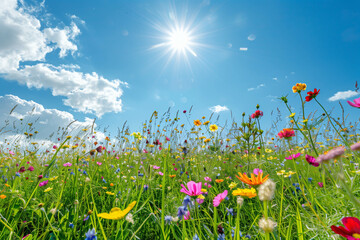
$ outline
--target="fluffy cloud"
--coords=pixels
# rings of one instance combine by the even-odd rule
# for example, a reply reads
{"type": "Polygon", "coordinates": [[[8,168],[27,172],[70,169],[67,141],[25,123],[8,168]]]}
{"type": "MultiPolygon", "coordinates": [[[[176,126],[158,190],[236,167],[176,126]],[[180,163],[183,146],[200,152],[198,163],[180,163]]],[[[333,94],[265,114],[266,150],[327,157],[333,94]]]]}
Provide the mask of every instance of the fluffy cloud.
{"type": "Polygon", "coordinates": [[[70,26],[41,29],[41,21],[35,17],[25,7],[19,6],[17,0],[0,0],[0,73],[3,78],[10,81],[15,81],[30,88],[34,87],[40,89],[49,89],[54,96],[62,96],[66,98],[63,101],[65,105],[69,106],[78,111],[95,114],[99,117],[108,112],[122,112],[122,104],[121,97],[123,93],[121,86],[128,87],[126,83],[117,79],[113,80],[109,80],[95,73],[84,73],[79,71],[79,67],[74,65],[68,66],[64,65],[56,66],[45,62],[45,57],[49,53],[59,49],[59,57],[63,58],[69,53],[74,54],[78,49],[74,39],[81,33],[74,21],[84,24],[84,22],[74,15],[71,17],[72,21],[70,26]]]}
{"type": "MultiPolygon", "coordinates": [[[[0,96],[0,129],[1,139],[6,139],[11,142],[17,141],[23,144],[29,143],[24,134],[24,132],[31,132],[38,131],[38,132],[31,141],[35,141],[39,143],[52,144],[59,137],[69,135],[76,136],[74,135],[81,136],[87,134],[81,130],[85,128],[90,129],[93,124],[93,120],[89,118],[85,118],[85,121],[75,121],[74,117],[71,113],[64,111],[60,111],[56,109],[47,109],[43,107],[44,106],[33,101],[28,101],[13,95],[6,95],[4,96],[0,96]],[[28,123],[32,123],[31,130],[28,123]]],[[[98,131],[96,135],[99,140],[103,140],[105,137],[103,133],[98,131]]],[[[96,124],[94,124],[94,129],[96,128],[96,124]]]]}
{"type": "Polygon", "coordinates": [[[250,41],[254,41],[256,38],[257,37],[253,34],[250,34],[247,39],[250,41]]]}
{"type": "Polygon", "coordinates": [[[245,47],[240,47],[239,50],[242,51],[247,51],[249,49],[245,47]]]}
{"type": "Polygon", "coordinates": [[[216,105],[217,106],[213,106],[209,108],[209,110],[215,113],[218,113],[223,111],[227,111],[229,110],[226,106],[216,105]]]}
{"type": "Polygon", "coordinates": [[[360,93],[359,93],[355,91],[350,90],[346,91],[340,92],[342,91],[340,91],[336,93],[331,97],[327,100],[332,101],[344,100],[349,98],[354,97],[360,94],[360,93]]]}
{"type": "Polygon", "coordinates": [[[248,88],[248,91],[253,91],[259,89],[266,86],[264,85],[266,84],[261,84],[256,87],[254,88],[248,88]]]}

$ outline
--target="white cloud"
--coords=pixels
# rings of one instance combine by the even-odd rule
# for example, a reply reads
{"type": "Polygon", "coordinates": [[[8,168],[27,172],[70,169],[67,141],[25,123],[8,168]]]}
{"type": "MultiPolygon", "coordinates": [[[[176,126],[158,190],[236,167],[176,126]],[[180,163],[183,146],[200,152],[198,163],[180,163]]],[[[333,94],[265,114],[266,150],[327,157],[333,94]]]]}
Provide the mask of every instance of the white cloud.
{"type": "Polygon", "coordinates": [[[336,93],[331,97],[327,100],[332,101],[344,100],[358,95],[360,94],[360,93],[359,93],[355,91],[350,90],[346,91],[340,92],[342,91],[340,91],[336,93]]]}
{"type": "Polygon", "coordinates": [[[229,110],[226,106],[216,105],[217,106],[213,106],[209,108],[209,110],[215,113],[218,113],[223,111],[227,111],[229,110]]]}
{"type": "Polygon", "coordinates": [[[46,62],[45,58],[47,54],[57,49],[60,49],[59,56],[64,57],[69,53],[74,54],[78,48],[75,42],[76,38],[81,32],[74,21],[84,24],[85,22],[74,15],[70,17],[72,21],[70,25],[63,28],[46,28],[42,30],[40,20],[31,14],[16,0],[0,0],[0,73],[4,79],[11,81],[16,81],[30,88],[34,87],[38,89],[49,89],[54,96],[62,96],[66,98],[63,101],[65,105],[69,106],[78,111],[95,114],[99,117],[108,112],[122,112],[122,103],[121,98],[123,91],[121,87],[128,87],[127,83],[116,79],[111,81],[95,73],[84,73],[78,70],[80,67],[76,65],[65,65],[55,66],[46,62]],[[24,65],[20,67],[21,63],[25,63],[24,65]]]}
{"type": "Polygon", "coordinates": [[[279,78],[276,77],[272,78],[274,81],[278,81],[278,79],[279,78]]]}
{"type": "Polygon", "coordinates": [[[247,39],[250,41],[254,41],[256,38],[257,37],[253,34],[250,34],[247,39]]]}
{"type": "MultiPolygon", "coordinates": [[[[44,106],[33,101],[28,101],[13,95],[6,95],[4,96],[0,96],[0,129],[2,129],[0,133],[2,140],[6,139],[9,141],[20,141],[21,144],[26,143],[35,142],[48,144],[52,144],[53,142],[57,142],[57,138],[62,136],[62,135],[67,127],[67,130],[64,136],[69,135],[76,136],[74,135],[82,136],[87,133],[82,131],[83,127],[90,129],[93,123],[93,120],[89,118],[85,118],[85,121],[75,121],[74,117],[71,113],[64,111],[60,111],[56,109],[46,109],[44,106]],[[39,131],[29,141],[23,133],[25,132],[34,133],[34,131],[39,131]],[[32,123],[31,130],[28,123],[32,123]],[[67,126],[72,122],[71,126],[67,126]]],[[[104,139],[104,133],[97,131],[97,137],[100,141],[104,139]]],[[[96,124],[94,124],[94,129],[96,128],[96,124]]]]}
{"type": "Polygon", "coordinates": [[[247,51],[249,49],[245,47],[240,47],[239,50],[242,51],[247,51]]]}
{"type": "Polygon", "coordinates": [[[253,91],[259,89],[266,86],[264,85],[266,84],[261,84],[256,87],[254,88],[248,88],[248,91],[253,91]]]}

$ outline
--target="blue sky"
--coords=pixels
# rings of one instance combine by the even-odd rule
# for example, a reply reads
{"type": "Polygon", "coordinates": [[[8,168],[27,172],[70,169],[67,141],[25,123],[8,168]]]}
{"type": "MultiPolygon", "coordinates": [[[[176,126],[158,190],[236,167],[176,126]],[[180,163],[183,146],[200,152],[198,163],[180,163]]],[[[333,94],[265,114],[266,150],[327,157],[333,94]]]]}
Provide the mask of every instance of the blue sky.
{"type": "MultiPolygon", "coordinates": [[[[0,35],[3,39],[10,31],[10,42],[0,41],[0,96],[11,94],[27,101],[31,100],[47,108],[69,112],[80,121],[96,117],[98,125],[110,126],[109,130],[114,131],[127,120],[132,130],[139,130],[143,121],[149,118],[154,110],[164,113],[171,105],[173,112],[187,110],[193,105],[192,118],[197,119],[212,114],[211,107],[219,105],[231,110],[236,119],[240,121],[242,112],[251,114],[259,103],[264,114],[263,126],[270,127],[271,121],[270,112],[278,107],[288,115],[278,97],[289,94],[289,102],[299,108],[297,96],[291,92],[291,87],[298,82],[308,83],[308,90],[321,89],[318,99],[329,109],[334,107],[339,114],[339,99],[353,120],[358,117],[357,109],[349,107],[344,99],[355,99],[355,82],[360,80],[360,1],[244,1],[99,1],[95,0],[81,1],[25,1],[25,6],[13,0],[6,0],[7,6],[0,15],[4,19],[11,18],[15,23],[17,18],[27,21],[34,27],[34,33],[25,35],[20,26],[0,24],[0,35]],[[170,60],[169,46],[154,48],[152,47],[167,41],[165,32],[180,21],[192,31],[189,36],[195,44],[191,47],[196,56],[187,51],[186,55],[177,53],[170,60]],[[92,88],[82,89],[88,79],[85,75],[94,73],[92,88]],[[18,39],[25,36],[26,48],[19,40],[19,46],[11,38],[18,39]],[[112,93],[118,96],[99,101],[112,93]],[[73,73],[84,74],[78,79],[73,77],[73,73]],[[110,92],[102,88],[102,83],[109,87],[110,92]],[[67,94],[73,88],[77,95],[67,94]],[[328,100],[338,93],[334,101],[328,100]],[[118,78],[119,84],[112,84],[118,78]],[[40,25],[33,23],[34,18],[40,25]],[[15,61],[18,65],[10,66],[15,61]]],[[[230,119],[230,111],[221,111],[221,120],[230,119]]],[[[3,106],[0,111],[6,112],[10,106],[3,106]]],[[[315,103],[311,101],[309,111],[314,109],[315,103]]]]}

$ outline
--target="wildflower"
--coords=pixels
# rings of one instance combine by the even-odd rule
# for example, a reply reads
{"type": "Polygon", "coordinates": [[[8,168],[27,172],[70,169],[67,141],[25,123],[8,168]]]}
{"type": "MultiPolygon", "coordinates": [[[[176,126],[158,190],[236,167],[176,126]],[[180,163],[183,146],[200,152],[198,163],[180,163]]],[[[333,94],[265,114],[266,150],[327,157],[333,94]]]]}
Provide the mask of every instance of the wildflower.
{"type": "Polygon", "coordinates": [[[114,195],[116,194],[108,191],[107,190],[106,194],[110,195],[114,195]]]}
{"type": "Polygon", "coordinates": [[[200,120],[194,120],[194,125],[196,126],[200,126],[202,124],[200,120]]]}
{"type": "Polygon", "coordinates": [[[276,187],[275,181],[274,183],[270,178],[269,180],[262,184],[260,186],[258,189],[258,195],[260,200],[263,201],[269,201],[273,199],[274,197],[274,195],[276,187]]]}
{"type": "Polygon", "coordinates": [[[211,125],[210,124],[209,130],[210,128],[210,131],[214,132],[218,130],[218,126],[215,124],[211,125]]]}
{"type": "Polygon", "coordinates": [[[315,167],[318,167],[319,165],[319,163],[317,162],[315,157],[311,156],[306,154],[305,158],[308,163],[315,167]]]}
{"type": "Polygon", "coordinates": [[[319,188],[323,188],[324,184],[322,182],[318,182],[318,185],[321,187],[319,188]]]}
{"type": "Polygon", "coordinates": [[[184,220],[188,220],[191,219],[190,212],[191,211],[187,211],[184,216],[184,220]]]}
{"type": "Polygon", "coordinates": [[[237,186],[237,183],[233,182],[229,185],[230,190],[231,189],[237,186]]]}
{"type": "Polygon", "coordinates": [[[224,181],[223,179],[216,179],[215,181],[216,183],[220,183],[224,181]]]}
{"type": "Polygon", "coordinates": [[[65,167],[71,167],[73,165],[69,162],[66,163],[62,165],[65,167]]]}
{"type": "Polygon", "coordinates": [[[271,233],[277,225],[278,224],[269,218],[268,219],[262,218],[261,218],[259,221],[259,226],[263,231],[267,233],[271,233]]]}
{"type": "Polygon", "coordinates": [[[298,154],[293,154],[287,157],[285,157],[285,159],[290,160],[296,159],[297,158],[301,156],[301,153],[296,153],[298,154]]]}
{"type": "Polygon", "coordinates": [[[191,198],[188,196],[186,196],[183,201],[183,203],[182,203],[185,208],[187,208],[188,205],[192,206],[193,205],[191,201],[191,198]]]}
{"type": "Polygon", "coordinates": [[[256,176],[263,172],[261,169],[257,168],[256,167],[253,171],[253,172],[256,176]]]}
{"type": "Polygon", "coordinates": [[[352,145],[351,146],[351,150],[354,151],[359,151],[360,149],[360,142],[359,142],[357,143],[356,143],[352,145]]]}
{"type": "Polygon", "coordinates": [[[34,167],[32,166],[31,166],[26,170],[32,171],[30,172],[34,171],[34,167]]]}
{"type": "Polygon", "coordinates": [[[134,224],[133,216],[130,212],[129,215],[128,213],[125,219],[127,222],[134,224]]]}
{"type": "Polygon", "coordinates": [[[300,93],[301,91],[305,91],[307,86],[306,84],[302,83],[298,83],[292,87],[293,92],[296,93],[300,93]]]}
{"type": "Polygon", "coordinates": [[[335,233],[340,235],[346,238],[351,240],[360,239],[360,220],[354,217],[344,217],[342,220],[342,222],[345,227],[340,226],[338,227],[337,227],[334,225],[331,226],[332,231],[336,232],[335,233]]]}
{"type": "Polygon", "coordinates": [[[209,177],[205,177],[204,180],[210,182],[213,180],[209,177]]]}
{"type": "Polygon", "coordinates": [[[161,176],[163,176],[163,173],[160,171],[157,173],[161,176]]]}
{"type": "Polygon", "coordinates": [[[193,182],[195,181],[191,181],[187,183],[187,185],[188,189],[187,190],[183,184],[181,184],[182,189],[179,191],[191,196],[197,196],[201,194],[201,190],[202,184],[201,182],[197,183],[193,182]]]}
{"type": "Polygon", "coordinates": [[[307,92],[307,96],[305,98],[306,102],[310,102],[312,99],[316,98],[316,97],[318,94],[320,90],[321,89],[317,90],[315,87],[314,92],[311,91],[307,92]]]}
{"type": "Polygon", "coordinates": [[[249,189],[237,189],[232,192],[232,195],[235,196],[241,196],[245,197],[252,198],[256,196],[257,196],[256,190],[253,188],[249,189]]]}
{"type": "Polygon", "coordinates": [[[165,216],[164,219],[166,224],[170,224],[172,220],[172,216],[165,216]]]}
{"type": "Polygon", "coordinates": [[[47,180],[39,183],[39,187],[41,187],[47,185],[49,180],[47,180]]]}
{"type": "Polygon", "coordinates": [[[239,176],[236,175],[237,178],[241,181],[249,185],[250,185],[254,186],[259,185],[267,181],[269,175],[268,175],[263,178],[262,179],[263,173],[261,173],[257,176],[255,178],[255,176],[252,172],[251,174],[251,178],[248,177],[246,173],[242,174],[239,172],[238,171],[239,176]]]}
{"type": "Polygon", "coordinates": [[[85,235],[86,236],[85,240],[96,240],[97,238],[96,233],[94,227],[93,229],[88,231],[85,235]]]}
{"type": "Polygon", "coordinates": [[[289,116],[289,118],[293,118],[294,117],[296,113],[291,113],[289,116]]]}
{"type": "Polygon", "coordinates": [[[48,187],[48,188],[44,190],[44,192],[48,192],[52,190],[53,188],[48,187]]]}
{"type": "Polygon", "coordinates": [[[73,223],[69,223],[69,227],[72,228],[74,228],[74,224],[73,223]]]}
{"type": "Polygon", "coordinates": [[[6,195],[2,194],[0,195],[0,199],[5,199],[6,197],[6,195]]]}
{"type": "Polygon", "coordinates": [[[220,204],[226,197],[228,193],[228,192],[226,189],[224,192],[217,195],[213,200],[213,205],[214,207],[218,207],[220,204]]]}
{"type": "Polygon", "coordinates": [[[237,199],[237,206],[238,204],[240,208],[243,204],[244,200],[242,197],[238,196],[237,199]]]}
{"type": "Polygon", "coordinates": [[[160,166],[158,166],[154,165],[153,168],[153,169],[158,170],[156,169],[160,169],[160,166]]]}
{"type": "Polygon", "coordinates": [[[252,119],[258,118],[262,116],[263,116],[263,112],[259,110],[256,110],[255,113],[254,112],[251,116],[252,119]]]}
{"type": "Polygon", "coordinates": [[[289,139],[294,136],[295,136],[295,133],[293,129],[289,128],[285,128],[279,132],[278,135],[280,139],[282,138],[289,139]]]}
{"type": "Polygon", "coordinates": [[[97,165],[101,166],[103,164],[100,162],[96,162],[97,165]]]}
{"type": "Polygon", "coordinates": [[[96,149],[97,152],[100,153],[101,153],[104,148],[102,146],[98,146],[96,149]]]}
{"type": "Polygon", "coordinates": [[[105,219],[118,220],[124,218],[130,211],[135,205],[136,203],[136,201],[132,201],[134,202],[130,203],[126,209],[122,210],[120,208],[116,207],[111,209],[110,213],[102,213],[98,214],[98,216],[105,219]]]}
{"type": "Polygon", "coordinates": [[[54,208],[50,210],[50,214],[51,212],[54,216],[55,214],[57,210],[58,209],[54,208]]]}
{"type": "Polygon", "coordinates": [[[316,162],[320,164],[323,163],[328,163],[330,159],[338,158],[345,153],[345,148],[343,147],[338,147],[331,150],[326,154],[319,155],[317,159],[316,158],[316,162]]]}
{"type": "Polygon", "coordinates": [[[360,98],[355,99],[353,101],[355,102],[347,101],[349,105],[356,108],[360,108],[360,98]]]}
{"type": "Polygon", "coordinates": [[[180,206],[178,209],[178,213],[177,214],[178,218],[182,219],[183,217],[186,213],[186,208],[184,206],[180,206]]]}

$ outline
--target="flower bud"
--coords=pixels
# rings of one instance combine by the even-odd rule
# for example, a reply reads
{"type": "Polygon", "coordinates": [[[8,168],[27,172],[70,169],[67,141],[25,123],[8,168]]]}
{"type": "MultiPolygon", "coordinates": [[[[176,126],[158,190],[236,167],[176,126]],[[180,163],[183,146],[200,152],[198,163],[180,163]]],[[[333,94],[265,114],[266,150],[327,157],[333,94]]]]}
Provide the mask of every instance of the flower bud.
{"type": "Polygon", "coordinates": [[[242,197],[238,196],[237,199],[237,203],[239,206],[240,208],[243,204],[244,200],[242,197]]]}
{"type": "Polygon", "coordinates": [[[259,220],[259,226],[265,233],[269,233],[273,232],[274,229],[277,225],[278,224],[271,219],[269,217],[268,219],[262,218],[259,220]]]}

